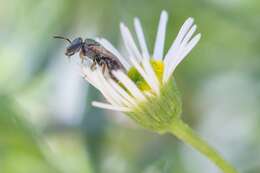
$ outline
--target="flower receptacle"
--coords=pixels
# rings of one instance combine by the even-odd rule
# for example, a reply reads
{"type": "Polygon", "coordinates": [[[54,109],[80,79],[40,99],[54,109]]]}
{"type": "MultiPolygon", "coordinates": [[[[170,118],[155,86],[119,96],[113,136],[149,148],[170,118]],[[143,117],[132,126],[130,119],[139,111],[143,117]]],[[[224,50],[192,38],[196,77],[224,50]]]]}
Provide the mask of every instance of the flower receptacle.
{"type": "Polygon", "coordinates": [[[153,96],[147,97],[147,101],[139,103],[138,105],[133,111],[128,113],[128,115],[143,127],[157,132],[161,133],[165,132],[170,127],[175,120],[180,118],[182,111],[182,105],[181,96],[176,84],[176,82],[173,78],[167,82],[161,89],[160,91],[160,95],[153,96]]]}

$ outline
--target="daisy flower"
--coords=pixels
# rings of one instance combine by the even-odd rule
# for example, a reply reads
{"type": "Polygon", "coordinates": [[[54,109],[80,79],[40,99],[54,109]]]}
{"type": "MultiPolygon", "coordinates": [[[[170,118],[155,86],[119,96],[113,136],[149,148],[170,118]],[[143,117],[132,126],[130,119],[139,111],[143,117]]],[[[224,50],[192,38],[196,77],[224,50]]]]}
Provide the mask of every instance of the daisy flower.
{"type": "MultiPolygon", "coordinates": [[[[86,80],[100,91],[104,96],[108,102],[108,103],[93,101],[91,105],[98,107],[117,111],[126,112],[130,115],[130,117],[140,121],[139,117],[132,115],[134,113],[138,110],[142,112],[141,105],[144,105],[149,102],[154,104],[156,98],[160,98],[161,102],[167,101],[161,98],[163,97],[163,92],[171,79],[171,77],[178,64],[184,59],[201,38],[201,34],[194,35],[196,28],[193,18],[188,18],[182,26],[176,38],[173,42],[169,50],[164,55],[164,47],[168,17],[167,11],[162,11],[159,22],[153,53],[151,53],[148,49],[143,31],[140,20],[137,18],[134,19],[134,26],[136,35],[139,45],[137,45],[132,34],[124,23],[120,23],[120,29],[124,44],[127,51],[127,56],[123,56],[109,41],[103,38],[95,39],[111,52],[118,57],[119,60],[128,72],[127,74],[120,70],[114,71],[112,72],[118,82],[102,74],[100,67],[93,71],[88,67],[83,67],[82,73],[86,80]]],[[[176,103],[171,104],[171,108],[173,107],[175,114],[180,114],[181,110],[181,105],[176,86],[169,86],[173,89],[169,95],[168,101],[176,103]]],[[[157,126],[161,126],[160,118],[156,115],[151,115],[154,119],[158,119],[159,124],[148,128],[157,128],[157,126]]],[[[169,122],[168,117],[165,121],[169,122]]]]}
{"type": "Polygon", "coordinates": [[[164,54],[164,49],[168,16],[167,11],[162,11],[159,22],[154,48],[152,52],[149,51],[146,42],[140,20],[137,18],[134,19],[134,27],[138,45],[132,34],[124,23],[120,23],[120,29],[124,45],[127,52],[126,56],[122,55],[109,41],[103,38],[95,39],[103,46],[117,57],[126,70],[112,70],[113,78],[109,75],[105,75],[102,71],[101,67],[97,67],[94,71],[88,66],[82,66],[82,74],[85,79],[102,93],[108,103],[92,101],[92,105],[100,108],[123,112],[143,127],[161,133],[168,132],[173,134],[185,143],[189,144],[206,156],[220,168],[225,173],[236,173],[236,170],[225,160],[210,146],[203,140],[181,119],[182,105],[180,94],[177,88],[173,75],[175,69],[190,52],[201,38],[201,33],[195,34],[196,28],[193,18],[188,18],[181,27],[176,38],[173,42],[168,51],[164,54]]]}

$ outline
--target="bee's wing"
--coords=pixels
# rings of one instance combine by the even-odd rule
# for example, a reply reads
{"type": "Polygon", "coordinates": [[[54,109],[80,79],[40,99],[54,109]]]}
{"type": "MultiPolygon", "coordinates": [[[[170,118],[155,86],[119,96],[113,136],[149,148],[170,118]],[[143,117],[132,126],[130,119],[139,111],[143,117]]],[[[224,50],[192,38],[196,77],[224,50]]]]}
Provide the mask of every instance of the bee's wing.
{"type": "Polygon", "coordinates": [[[99,54],[101,58],[110,59],[110,62],[116,63],[119,67],[118,68],[125,70],[124,66],[122,64],[118,58],[116,57],[118,56],[116,56],[108,50],[102,46],[96,46],[93,48],[93,52],[94,51],[98,54],[99,54]]]}
{"type": "Polygon", "coordinates": [[[93,46],[93,51],[94,51],[102,57],[104,57],[114,59],[118,61],[119,61],[117,57],[112,53],[108,50],[102,46],[95,46],[94,48],[93,46]]]}

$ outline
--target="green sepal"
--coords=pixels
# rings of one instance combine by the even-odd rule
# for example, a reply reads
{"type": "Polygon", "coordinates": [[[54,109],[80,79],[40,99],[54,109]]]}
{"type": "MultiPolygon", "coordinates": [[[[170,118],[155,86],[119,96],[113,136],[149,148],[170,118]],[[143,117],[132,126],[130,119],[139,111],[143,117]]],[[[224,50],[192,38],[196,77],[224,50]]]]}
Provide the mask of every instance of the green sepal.
{"type": "Polygon", "coordinates": [[[167,130],[169,126],[171,126],[174,120],[179,119],[182,112],[182,105],[181,96],[176,84],[175,80],[172,78],[160,89],[160,95],[153,96],[147,97],[147,101],[139,103],[138,105],[132,112],[128,113],[129,116],[144,128],[152,130],[161,133],[167,130]]]}

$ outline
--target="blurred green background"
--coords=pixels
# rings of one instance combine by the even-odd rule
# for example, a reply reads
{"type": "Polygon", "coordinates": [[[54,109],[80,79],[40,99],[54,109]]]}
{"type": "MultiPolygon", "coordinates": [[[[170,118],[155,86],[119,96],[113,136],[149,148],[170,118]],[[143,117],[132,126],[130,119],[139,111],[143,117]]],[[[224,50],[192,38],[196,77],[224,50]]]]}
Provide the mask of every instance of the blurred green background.
{"type": "Polygon", "coordinates": [[[183,117],[191,126],[224,155],[242,173],[260,173],[260,167],[260,53],[260,0],[102,0],[0,0],[0,160],[0,173],[135,173],[217,173],[218,169],[203,156],[180,142],[172,136],[166,134],[161,136],[145,130],[139,127],[126,117],[114,112],[107,112],[91,107],[90,102],[95,99],[102,99],[96,90],[88,85],[80,76],[79,69],[64,56],[65,43],[53,39],[52,35],[61,35],[71,38],[80,36],[85,37],[104,37],[120,48],[122,43],[119,32],[119,22],[124,20],[133,32],[133,17],[139,16],[143,25],[147,41],[151,51],[153,46],[160,13],[164,8],[169,14],[169,24],[167,30],[166,49],[170,46],[184,20],[191,16],[195,18],[195,22],[198,26],[198,31],[202,33],[202,39],[189,56],[177,69],[174,74],[176,78],[183,97],[184,110],[183,117]]]}

